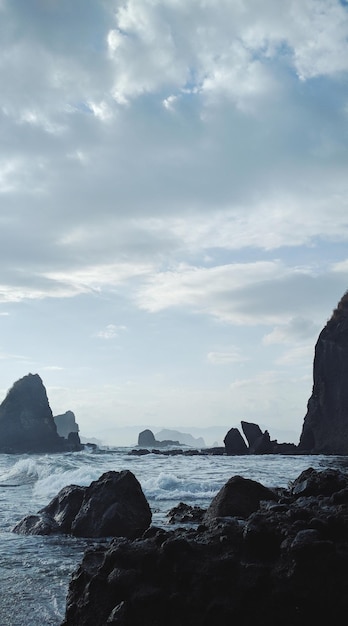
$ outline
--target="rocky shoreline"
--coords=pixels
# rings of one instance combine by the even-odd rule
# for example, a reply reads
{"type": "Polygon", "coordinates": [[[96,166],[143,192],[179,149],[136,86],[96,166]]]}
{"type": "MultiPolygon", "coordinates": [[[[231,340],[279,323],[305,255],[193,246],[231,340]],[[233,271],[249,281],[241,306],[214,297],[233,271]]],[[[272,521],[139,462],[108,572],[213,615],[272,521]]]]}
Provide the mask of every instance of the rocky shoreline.
{"type": "Polygon", "coordinates": [[[294,626],[340,622],[348,607],[348,476],[338,470],[328,469],[321,472],[308,468],[286,489],[270,490],[255,482],[238,476],[230,479],[205,511],[192,511],[197,515],[193,521],[189,506],[181,504],[171,521],[181,526],[171,529],[150,527],[137,539],[119,537],[86,552],[82,562],[73,575],[70,583],[63,626],[101,626],[107,624],[117,626],[207,626],[211,624],[252,626],[256,624],[272,626],[294,626]]]}

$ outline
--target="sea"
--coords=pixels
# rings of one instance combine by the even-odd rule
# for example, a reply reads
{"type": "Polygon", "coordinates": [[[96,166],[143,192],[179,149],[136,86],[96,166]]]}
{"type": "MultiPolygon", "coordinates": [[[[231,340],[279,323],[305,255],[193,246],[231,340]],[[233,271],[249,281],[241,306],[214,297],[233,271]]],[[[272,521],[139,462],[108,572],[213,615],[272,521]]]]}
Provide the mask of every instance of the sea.
{"type": "Polygon", "coordinates": [[[285,487],[309,466],[320,470],[328,467],[339,468],[348,473],[348,457],[328,456],[294,456],[272,455],[261,456],[161,455],[153,453],[141,456],[129,454],[131,448],[103,447],[95,449],[87,448],[80,452],[57,454],[13,455],[0,454],[0,626],[59,626],[64,619],[66,596],[71,575],[81,560],[85,549],[98,544],[98,540],[74,538],[69,536],[21,536],[12,532],[13,526],[26,515],[35,513],[50,502],[64,486],[72,484],[86,486],[107,471],[130,470],[136,476],[151,507],[153,525],[169,528],[167,514],[170,509],[181,502],[206,508],[219,490],[230,477],[238,475],[255,480],[269,487],[285,487]]]}

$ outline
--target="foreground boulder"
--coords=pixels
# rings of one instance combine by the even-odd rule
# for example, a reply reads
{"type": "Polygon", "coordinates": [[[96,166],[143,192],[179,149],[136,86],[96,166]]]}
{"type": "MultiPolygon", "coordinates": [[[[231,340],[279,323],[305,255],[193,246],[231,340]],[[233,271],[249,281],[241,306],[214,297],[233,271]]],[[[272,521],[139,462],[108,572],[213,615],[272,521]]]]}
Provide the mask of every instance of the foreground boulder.
{"type": "Polygon", "coordinates": [[[63,488],[53,500],[36,514],[25,517],[13,529],[14,533],[29,535],[45,535],[61,533],[82,537],[102,537],[121,536],[129,538],[139,537],[150,525],[152,516],[150,508],[139,483],[133,474],[126,470],[121,472],[107,472],[89,486],[85,487],[71,485],[63,488]]]}
{"type": "Polygon", "coordinates": [[[200,626],[241,624],[248,626],[259,624],[270,626],[302,626],[341,623],[348,610],[348,480],[346,475],[334,470],[320,472],[310,469],[298,477],[288,490],[278,489],[277,500],[260,500],[258,508],[243,520],[238,517],[213,517],[196,528],[181,528],[170,531],[153,527],[148,529],[141,538],[133,541],[122,538],[115,539],[109,544],[87,551],[81,564],[73,575],[69,588],[64,626],[164,626],[200,626]]]}
{"type": "Polygon", "coordinates": [[[38,374],[29,374],[15,382],[0,406],[0,452],[7,453],[52,452],[71,450],[70,444],[58,435],[52,412],[48,400],[46,390],[41,379],[38,374]]]}
{"type": "Polygon", "coordinates": [[[217,494],[212,501],[206,512],[204,519],[206,521],[220,517],[232,516],[240,518],[246,518],[258,509],[261,501],[277,501],[277,496],[274,492],[255,481],[239,476],[232,476],[217,494]]]}
{"type": "Polygon", "coordinates": [[[313,367],[313,387],[311,396],[308,402],[307,413],[304,420],[299,446],[303,453],[348,455],[348,449],[348,300],[348,291],[342,298],[326,325],[319,335],[315,348],[315,353],[313,367]]]}

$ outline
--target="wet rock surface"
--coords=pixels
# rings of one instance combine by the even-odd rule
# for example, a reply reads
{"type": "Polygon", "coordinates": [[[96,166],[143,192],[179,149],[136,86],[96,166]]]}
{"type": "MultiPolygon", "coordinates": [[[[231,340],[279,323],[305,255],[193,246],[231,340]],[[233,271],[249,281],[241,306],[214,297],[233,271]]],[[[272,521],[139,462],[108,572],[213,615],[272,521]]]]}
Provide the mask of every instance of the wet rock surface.
{"type": "Polygon", "coordinates": [[[313,624],[340,623],[348,608],[348,475],[330,469],[320,472],[310,469],[304,472],[286,489],[271,491],[276,499],[260,500],[258,507],[248,516],[212,516],[194,528],[177,528],[173,530],[151,527],[137,540],[119,538],[86,553],[81,564],[73,575],[69,589],[64,626],[96,626],[110,624],[121,626],[209,626],[214,623],[222,626],[236,624],[248,625],[295,626],[313,624]]]}
{"type": "Polygon", "coordinates": [[[149,527],[152,517],[150,508],[139,483],[133,474],[129,470],[119,472],[107,472],[87,487],[71,485],[63,488],[53,500],[35,515],[26,516],[14,527],[13,532],[19,534],[32,535],[69,534],[79,537],[110,537],[121,536],[129,538],[139,537],[149,527]]]}

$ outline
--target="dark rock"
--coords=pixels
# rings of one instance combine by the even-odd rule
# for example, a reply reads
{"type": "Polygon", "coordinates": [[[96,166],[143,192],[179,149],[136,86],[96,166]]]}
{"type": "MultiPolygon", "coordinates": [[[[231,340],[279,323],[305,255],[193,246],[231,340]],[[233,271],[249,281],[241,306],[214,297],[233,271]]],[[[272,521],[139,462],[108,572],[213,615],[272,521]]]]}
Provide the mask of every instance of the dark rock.
{"type": "Polygon", "coordinates": [[[308,468],[301,473],[297,479],[292,482],[291,487],[291,493],[295,496],[317,496],[319,495],[330,496],[337,492],[341,492],[345,487],[347,482],[345,476],[338,470],[329,468],[319,473],[312,468],[308,468]]]}
{"type": "Polygon", "coordinates": [[[226,435],[224,439],[225,449],[227,455],[241,455],[248,454],[248,448],[238,428],[231,428],[226,435]]]}
{"type": "Polygon", "coordinates": [[[16,525],[13,531],[19,534],[50,534],[63,533],[81,537],[97,537],[120,536],[131,538],[138,537],[147,529],[151,522],[151,511],[140,485],[136,478],[130,471],[114,472],[110,471],[104,474],[96,481],[92,482],[89,487],[71,486],[64,487],[54,499],[36,515],[27,516],[16,525]]]}
{"type": "MultiPolygon", "coordinates": [[[[228,517],[210,519],[209,523],[198,527],[168,531],[151,527],[136,541],[120,538],[86,553],[81,564],[73,575],[69,586],[64,626],[103,626],[110,623],[119,626],[199,626],[242,624],[248,626],[263,624],[270,626],[306,626],[310,624],[339,624],[348,610],[348,504],[333,504],[334,494],[296,497],[291,490],[280,496],[278,502],[261,500],[259,508],[243,521],[228,517]]],[[[319,491],[325,490],[329,477],[310,474],[319,491]]],[[[343,474],[330,484],[348,488],[348,476],[343,474]]]]}
{"type": "Polygon", "coordinates": [[[256,481],[238,476],[232,476],[217,494],[212,501],[206,512],[203,520],[207,521],[214,518],[229,516],[235,516],[241,518],[246,518],[259,508],[261,500],[277,500],[276,494],[256,481]]]}
{"type": "Polygon", "coordinates": [[[79,433],[79,427],[76,421],[75,416],[73,412],[69,410],[62,414],[54,416],[54,420],[56,425],[58,434],[67,440],[70,433],[79,433]]]}
{"type": "Polygon", "coordinates": [[[156,440],[154,435],[152,431],[147,429],[139,433],[138,440],[138,446],[145,447],[166,447],[174,445],[180,445],[179,441],[168,440],[158,441],[156,440]]]}
{"type": "MultiPolygon", "coordinates": [[[[70,432],[67,438],[67,447],[72,451],[78,451],[84,448],[85,448],[85,445],[81,444],[80,438],[78,432],[70,432]]],[[[88,445],[94,449],[96,449],[96,448],[95,444],[87,444],[86,443],[86,448],[88,445]]]]}
{"type": "Polygon", "coordinates": [[[68,449],[63,438],[59,437],[47,396],[46,390],[38,374],[29,374],[15,382],[0,406],[0,452],[11,453],[46,452],[56,452],[68,449]]]}
{"type": "Polygon", "coordinates": [[[139,433],[138,440],[138,446],[145,447],[143,448],[155,446],[157,442],[156,441],[155,437],[152,431],[148,429],[145,430],[139,433]]]}
{"type": "Polygon", "coordinates": [[[196,506],[193,506],[180,502],[177,506],[173,507],[167,514],[169,524],[178,524],[182,523],[187,524],[197,524],[203,522],[203,517],[206,511],[200,507],[196,506]]]}
{"type": "Polygon", "coordinates": [[[274,453],[275,449],[276,441],[271,441],[270,436],[267,430],[259,437],[255,440],[250,450],[250,454],[257,454],[261,455],[274,453]]]}
{"type": "Polygon", "coordinates": [[[315,353],[313,367],[313,387],[311,396],[308,402],[307,413],[304,420],[299,446],[302,452],[318,454],[329,454],[348,455],[348,449],[348,300],[348,291],[342,298],[326,325],[319,335],[315,348],[315,353]]]}
{"type": "Polygon", "coordinates": [[[261,429],[257,424],[244,421],[241,421],[241,426],[244,434],[249,446],[249,448],[252,448],[256,441],[260,439],[261,436],[262,438],[263,433],[261,429]]]}

